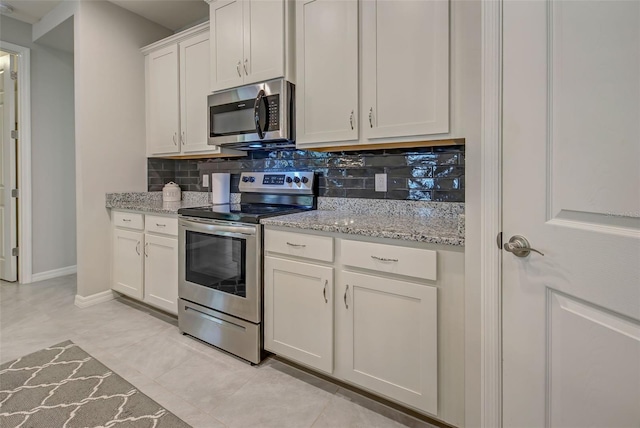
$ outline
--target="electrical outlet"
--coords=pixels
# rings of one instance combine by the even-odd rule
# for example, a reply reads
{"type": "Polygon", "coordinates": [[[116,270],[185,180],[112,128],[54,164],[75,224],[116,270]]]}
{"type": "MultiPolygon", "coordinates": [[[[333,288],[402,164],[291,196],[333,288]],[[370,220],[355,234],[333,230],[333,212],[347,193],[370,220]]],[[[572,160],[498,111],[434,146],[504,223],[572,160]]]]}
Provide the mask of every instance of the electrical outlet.
{"type": "Polygon", "coordinates": [[[386,172],[381,174],[375,174],[375,191],[378,192],[386,192],[387,190],[387,176],[386,172]]]}
{"type": "Polygon", "coordinates": [[[202,178],[203,178],[203,182],[202,184],[203,188],[208,188],[209,186],[209,178],[210,178],[209,174],[204,174],[202,178]]]}

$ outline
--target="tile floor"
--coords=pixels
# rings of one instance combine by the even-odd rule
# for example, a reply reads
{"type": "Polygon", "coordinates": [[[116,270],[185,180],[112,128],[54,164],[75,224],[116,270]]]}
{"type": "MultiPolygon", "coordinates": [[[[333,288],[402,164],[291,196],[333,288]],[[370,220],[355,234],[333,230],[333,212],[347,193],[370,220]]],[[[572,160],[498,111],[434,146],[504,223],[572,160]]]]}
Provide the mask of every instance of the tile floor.
{"type": "Polygon", "coordinates": [[[125,300],[114,300],[83,309],[78,308],[73,303],[76,291],[76,276],[73,275],[26,285],[19,285],[1,282],[0,293],[0,364],[68,339],[73,341],[150,397],[195,428],[242,427],[342,428],[351,427],[409,427],[436,428],[360,395],[273,359],[268,359],[258,366],[253,367],[213,348],[180,334],[175,319],[132,304],[125,300]]]}

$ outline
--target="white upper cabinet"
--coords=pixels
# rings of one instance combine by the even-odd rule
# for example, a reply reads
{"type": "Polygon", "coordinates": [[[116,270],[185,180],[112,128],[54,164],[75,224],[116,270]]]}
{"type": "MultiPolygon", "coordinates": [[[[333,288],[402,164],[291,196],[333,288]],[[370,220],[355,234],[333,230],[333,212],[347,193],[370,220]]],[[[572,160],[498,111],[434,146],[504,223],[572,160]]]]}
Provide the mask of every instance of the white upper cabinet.
{"type": "Polygon", "coordinates": [[[146,78],[147,156],[154,156],[190,154],[215,154],[220,153],[219,147],[207,145],[207,99],[210,81],[210,51],[208,22],[192,28],[146,47],[141,50],[145,55],[146,78]]]}
{"type": "Polygon", "coordinates": [[[245,73],[243,68],[244,52],[244,39],[243,0],[220,0],[210,3],[211,75],[211,91],[243,85],[245,73]]]}
{"type": "Polygon", "coordinates": [[[297,118],[296,139],[298,145],[339,141],[358,140],[358,2],[354,0],[339,1],[329,0],[298,0],[296,4],[296,73],[297,77],[296,96],[296,114],[297,118]]]}
{"type": "Polygon", "coordinates": [[[449,132],[449,2],[444,0],[404,1],[368,0],[361,2],[362,96],[362,121],[363,137],[367,140],[382,138],[443,134],[449,132]]]}
{"type": "Polygon", "coordinates": [[[147,95],[146,99],[147,113],[147,149],[149,154],[176,154],[180,152],[179,139],[179,85],[178,46],[174,45],[149,53],[146,57],[146,85],[147,95]]]}
{"type": "Polygon", "coordinates": [[[179,44],[180,54],[181,134],[182,152],[186,153],[212,150],[213,147],[208,145],[207,128],[207,94],[209,83],[209,49],[209,34],[205,32],[195,36],[179,44]]]}
{"type": "Polygon", "coordinates": [[[211,91],[217,91],[252,83],[283,77],[292,80],[291,74],[287,70],[285,62],[286,53],[292,44],[288,40],[290,31],[287,25],[289,24],[290,1],[280,0],[215,0],[210,2],[211,44],[211,91]]]}

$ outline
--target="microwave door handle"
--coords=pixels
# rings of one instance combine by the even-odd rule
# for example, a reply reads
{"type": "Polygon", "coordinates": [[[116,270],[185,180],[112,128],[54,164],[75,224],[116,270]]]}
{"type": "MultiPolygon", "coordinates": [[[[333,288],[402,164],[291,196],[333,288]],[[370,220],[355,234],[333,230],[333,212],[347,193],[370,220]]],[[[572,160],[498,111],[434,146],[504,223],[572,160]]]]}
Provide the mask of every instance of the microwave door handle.
{"type": "Polygon", "coordinates": [[[264,139],[264,133],[261,126],[260,121],[260,106],[265,95],[265,91],[261,88],[254,103],[254,117],[256,130],[258,135],[260,139],[264,139]]]}

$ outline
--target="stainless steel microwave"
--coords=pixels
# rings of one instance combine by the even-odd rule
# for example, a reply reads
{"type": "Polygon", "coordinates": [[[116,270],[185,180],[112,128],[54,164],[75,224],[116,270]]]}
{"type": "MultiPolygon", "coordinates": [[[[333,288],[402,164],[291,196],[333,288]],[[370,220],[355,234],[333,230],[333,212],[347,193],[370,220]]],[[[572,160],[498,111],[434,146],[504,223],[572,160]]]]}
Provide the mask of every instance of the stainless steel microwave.
{"type": "Polygon", "coordinates": [[[294,147],[295,131],[294,84],[283,79],[278,79],[226,90],[208,96],[208,144],[228,148],[243,150],[283,147],[294,147]]]}

